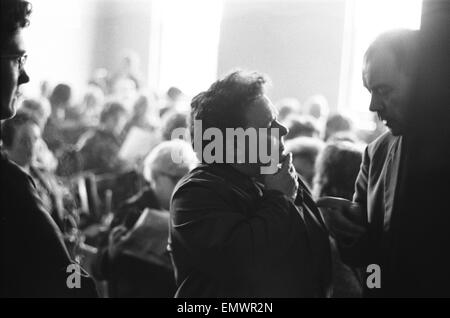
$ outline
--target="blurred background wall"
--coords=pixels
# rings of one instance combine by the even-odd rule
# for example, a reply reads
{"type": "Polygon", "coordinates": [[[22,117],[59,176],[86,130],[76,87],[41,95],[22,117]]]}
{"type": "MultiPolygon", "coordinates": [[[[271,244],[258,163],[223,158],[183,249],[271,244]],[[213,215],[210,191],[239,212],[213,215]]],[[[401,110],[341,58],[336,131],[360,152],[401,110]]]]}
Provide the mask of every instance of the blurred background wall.
{"type": "Polygon", "coordinates": [[[235,67],[240,67],[258,70],[270,75],[273,82],[272,96],[275,100],[285,97],[295,97],[302,101],[311,95],[321,93],[328,99],[331,109],[335,109],[338,99],[339,83],[345,16],[345,0],[302,0],[298,1],[286,0],[280,0],[276,2],[264,0],[250,1],[229,0],[225,2],[220,37],[218,64],[218,74],[222,74],[235,67]]]}
{"type": "Polygon", "coordinates": [[[269,93],[274,101],[286,97],[294,97],[303,102],[313,94],[321,94],[327,97],[331,111],[342,111],[349,110],[361,117],[368,116],[367,103],[368,95],[362,87],[360,74],[362,53],[373,38],[383,30],[395,27],[419,27],[421,0],[178,0],[31,0],[34,7],[32,20],[33,28],[28,29],[30,54],[28,67],[32,82],[25,90],[37,92],[40,81],[47,80],[53,85],[63,81],[73,85],[75,93],[83,88],[92,72],[98,68],[105,68],[112,72],[116,69],[125,50],[133,50],[140,59],[140,68],[145,85],[159,91],[165,91],[171,86],[178,86],[190,97],[205,89],[218,77],[235,68],[253,69],[268,74],[274,84],[269,93]]]}

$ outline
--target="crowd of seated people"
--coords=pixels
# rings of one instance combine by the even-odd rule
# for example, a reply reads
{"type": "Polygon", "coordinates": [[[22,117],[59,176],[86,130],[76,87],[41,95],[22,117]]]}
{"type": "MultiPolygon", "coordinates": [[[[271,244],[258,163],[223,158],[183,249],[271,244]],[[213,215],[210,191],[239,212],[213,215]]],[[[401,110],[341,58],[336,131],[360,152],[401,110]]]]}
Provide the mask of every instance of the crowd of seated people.
{"type": "Polygon", "coordinates": [[[96,278],[107,280],[109,295],[113,297],[172,297],[175,292],[175,285],[174,274],[167,248],[169,233],[169,208],[171,196],[178,181],[196,165],[197,159],[190,144],[181,140],[172,140],[163,142],[154,148],[145,160],[143,175],[148,184],[146,188],[138,194],[124,203],[118,210],[109,228],[107,239],[103,242],[102,251],[97,255],[95,272],[96,278]],[[182,160],[175,162],[172,158],[172,153],[177,153],[182,160]]]}
{"type": "MultiPolygon", "coordinates": [[[[124,59],[121,70],[111,74],[106,69],[99,69],[94,72],[78,102],[73,95],[73,87],[62,82],[52,89],[48,82],[42,82],[39,98],[25,98],[20,105],[19,114],[13,119],[5,121],[3,129],[3,144],[9,157],[33,177],[46,208],[67,238],[68,245],[75,241],[90,244],[97,253],[88,262],[87,268],[98,281],[108,281],[108,287],[101,294],[113,297],[151,296],[168,297],[174,293],[174,281],[166,278],[174,276],[170,263],[162,251],[166,249],[169,202],[175,183],[194,166],[194,160],[191,156],[191,146],[180,140],[173,140],[172,132],[176,129],[188,127],[188,113],[184,104],[186,97],[179,88],[173,87],[160,96],[154,92],[143,88],[138,74],[133,74],[132,59],[124,59]],[[124,143],[129,142],[132,129],[152,138],[152,147],[132,159],[123,154],[124,143]],[[167,153],[175,148],[190,159],[182,165],[174,163],[167,153]],[[149,258],[129,254],[133,248],[141,249],[137,253],[150,253],[149,258]],[[151,285],[160,287],[148,289],[143,282],[158,279],[151,285]],[[156,261],[157,278],[149,263],[156,261]],[[123,276],[124,268],[132,268],[128,275],[123,276]],[[147,239],[152,241],[150,245],[142,243],[147,239]],[[87,183],[80,188],[80,181],[87,183]],[[71,238],[75,232],[77,239],[71,238]],[[128,253],[123,252],[126,245],[128,253]]],[[[361,133],[355,129],[350,119],[339,113],[330,113],[326,100],[321,96],[312,96],[303,104],[292,98],[286,98],[277,103],[279,118],[290,129],[286,137],[286,151],[293,153],[293,164],[303,181],[317,196],[334,195],[346,197],[350,196],[360,161],[360,152],[354,152],[366,141],[373,140],[381,131],[361,133]],[[339,175],[329,172],[339,166],[339,175]]],[[[336,255],[338,276],[336,296],[345,295],[349,283],[352,296],[359,296],[358,281],[354,270],[344,268],[336,255]]],[[[83,253],[75,247],[73,253],[83,253]]]]}
{"type": "MultiPolygon", "coordinates": [[[[363,129],[360,120],[335,110],[322,95],[311,96],[302,103],[295,98],[284,98],[273,105],[265,90],[267,78],[258,72],[235,71],[216,82],[192,99],[190,112],[187,106],[189,98],[178,87],[170,87],[164,95],[145,87],[138,56],[133,52],[125,51],[116,70],[95,69],[78,99],[74,93],[80,88],[63,83],[40,82],[39,96],[21,98],[18,88],[31,80],[24,67],[26,59],[21,31],[28,25],[32,6],[24,0],[3,0],[2,5],[2,80],[0,162],[2,168],[1,263],[3,271],[1,292],[3,296],[116,297],[348,297],[414,294],[410,287],[418,287],[423,294],[448,293],[448,279],[430,275],[438,264],[449,264],[438,245],[434,250],[435,241],[443,238],[434,226],[446,226],[446,219],[439,215],[432,227],[413,236],[433,243],[420,245],[410,237],[402,238],[401,218],[391,220],[393,210],[407,209],[396,198],[404,199],[409,192],[401,187],[406,179],[402,165],[414,167],[410,147],[417,136],[413,133],[407,106],[412,103],[419,33],[411,30],[398,30],[380,35],[364,54],[363,81],[371,95],[372,129],[363,129]],[[226,155],[227,161],[211,162],[198,154],[206,145],[195,146],[195,120],[202,120],[205,128],[223,132],[231,128],[278,129],[278,133],[244,141],[252,146],[276,142],[269,163],[277,162],[273,173],[262,173],[267,166],[261,155],[255,163],[243,160],[228,147],[215,149],[215,156],[226,155]],[[363,268],[374,259],[386,268],[388,287],[368,293],[363,283],[363,268]],[[416,267],[408,269],[410,255],[415,256],[417,247],[424,256],[416,267]],[[74,289],[69,277],[82,278],[83,284],[74,289]],[[388,89],[378,87],[384,80],[393,86],[388,89]],[[229,154],[237,160],[228,163],[229,154]],[[67,277],[72,267],[76,273],[67,277]]],[[[421,216],[417,222],[420,231],[423,220],[421,216]]]]}
{"type": "Polygon", "coordinates": [[[38,119],[32,116],[28,113],[23,111],[17,113],[15,117],[4,122],[2,129],[2,140],[4,149],[8,158],[20,167],[31,176],[35,184],[37,192],[45,209],[50,215],[61,231],[64,235],[65,241],[68,246],[70,253],[75,247],[70,245],[77,240],[78,217],[74,212],[74,198],[68,189],[59,181],[52,171],[46,168],[39,160],[39,155],[42,150],[40,141],[41,139],[41,130],[38,119]]]}
{"type": "MultiPolygon", "coordinates": [[[[4,122],[3,143],[8,155],[34,178],[43,201],[52,217],[67,237],[77,231],[78,239],[92,245],[97,254],[90,259],[88,269],[98,281],[109,282],[102,294],[112,297],[170,297],[174,292],[173,272],[165,254],[167,235],[167,218],[170,196],[177,181],[193,167],[195,161],[191,155],[191,146],[180,140],[171,140],[174,129],[188,127],[188,115],[185,110],[176,106],[182,92],[173,86],[164,98],[158,99],[156,94],[136,90],[135,78],[123,74],[102,83],[100,70],[91,80],[80,102],[73,102],[72,89],[68,84],[58,84],[52,91],[35,98],[24,99],[16,118],[4,122]],[[134,161],[122,157],[120,151],[133,126],[153,136],[157,146],[148,150],[149,155],[134,161]],[[87,192],[94,192],[101,207],[95,218],[85,223],[86,215],[80,215],[81,195],[73,185],[73,181],[87,175],[92,183],[87,192]],[[169,156],[169,150],[176,149],[189,158],[188,164],[176,165],[169,156]],[[138,249],[139,256],[130,254],[132,249],[138,249]],[[141,253],[151,253],[148,259],[141,253]],[[152,243],[143,244],[150,238],[152,243]]],[[[373,140],[375,132],[365,136],[354,129],[351,120],[339,113],[330,114],[325,100],[316,96],[303,105],[291,97],[277,103],[284,123],[289,129],[286,139],[286,151],[292,152],[294,165],[301,178],[317,197],[328,195],[350,197],[361,159],[361,148],[365,141],[357,136],[373,140]]],[[[361,291],[356,269],[346,268],[335,249],[333,263],[336,283],[335,296],[360,296],[361,291]]],[[[93,202],[88,193],[88,206],[93,202]]]]}

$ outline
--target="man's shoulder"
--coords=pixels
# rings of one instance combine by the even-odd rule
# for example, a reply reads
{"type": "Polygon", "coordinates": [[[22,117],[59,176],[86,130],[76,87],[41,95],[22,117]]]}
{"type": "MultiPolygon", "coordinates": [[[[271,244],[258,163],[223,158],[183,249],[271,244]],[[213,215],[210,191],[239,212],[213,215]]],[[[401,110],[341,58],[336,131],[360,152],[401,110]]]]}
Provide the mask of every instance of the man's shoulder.
{"type": "MultiPolygon", "coordinates": [[[[0,192],[1,198],[0,203],[1,207],[0,209],[3,216],[7,215],[12,216],[17,215],[17,213],[13,213],[29,204],[29,198],[35,196],[35,192],[34,183],[31,177],[21,168],[3,156],[2,156],[0,160],[1,179],[0,188],[1,188],[0,192]]],[[[30,209],[26,209],[22,211],[27,214],[30,209]]],[[[22,218],[24,213],[20,213],[22,218]]]]}
{"type": "Polygon", "coordinates": [[[217,174],[211,169],[206,165],[200,165],[192,170],[187,174],[178,182],[174,192],[177,192],[188,188],[199,187],[203,187],[212,189],[217,188],[216,186],[222,185],[226,184],[224,178],[217,174]]]}
{"type": "Polygon", "coordinates": [[[5,156],[2,154],[0,157],[0,167],[2,178],[1,176],[2,184],[2,191],[7,191],[16,188],[14,185],[28,185],[31,181],[30,176],[21,168],[16,164],[11,161],[5,156]]]}
{"type": "Polygon", "coordinates": [[[391,131],[387,131],[384,133],[372,142],[367,146],[367,150],[369,154],[371,157],[376,156],[383,156],[387,155],[387,154],[394,144],[398,142],[401,138],[401,136],[394,136],[391,131]]]}

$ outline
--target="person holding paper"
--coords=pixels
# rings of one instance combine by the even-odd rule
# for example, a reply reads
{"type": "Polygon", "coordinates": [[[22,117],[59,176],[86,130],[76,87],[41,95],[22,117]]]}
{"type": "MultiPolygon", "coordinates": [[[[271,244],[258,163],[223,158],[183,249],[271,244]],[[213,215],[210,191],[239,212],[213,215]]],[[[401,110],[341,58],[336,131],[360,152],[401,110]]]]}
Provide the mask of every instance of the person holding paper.
{"type": "Polygon", "coordinates": [[[83,171],[91,171],[96,174],[113,173],[123,172],[130,167],[127,162],[119,158],[119,153],[122,143],[120,136],[127,120],[127,113],[123,105],[118,102],[108,102],[101,114],[100,123],[100,128],[88,132],[80,138],[79,145],[83,171]]]}

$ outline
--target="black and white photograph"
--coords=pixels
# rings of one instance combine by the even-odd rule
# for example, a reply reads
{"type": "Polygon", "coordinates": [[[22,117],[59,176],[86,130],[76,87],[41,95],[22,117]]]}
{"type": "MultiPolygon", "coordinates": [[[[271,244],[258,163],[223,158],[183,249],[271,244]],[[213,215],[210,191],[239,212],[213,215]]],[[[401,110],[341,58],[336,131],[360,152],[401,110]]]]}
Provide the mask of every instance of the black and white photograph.
{"type": "Polygon", "coordinates": [[[0,298],[146,298],[168,314],[194,313],[204,315],[261,312],[275,314],[304,299],[450,298],[450,0],[0,0],[1,111],[0,178],[0,298]]]}

